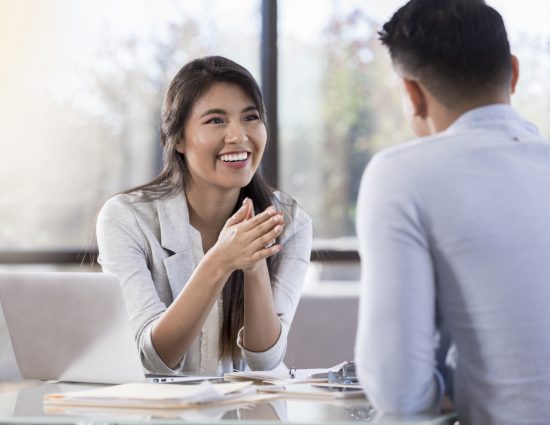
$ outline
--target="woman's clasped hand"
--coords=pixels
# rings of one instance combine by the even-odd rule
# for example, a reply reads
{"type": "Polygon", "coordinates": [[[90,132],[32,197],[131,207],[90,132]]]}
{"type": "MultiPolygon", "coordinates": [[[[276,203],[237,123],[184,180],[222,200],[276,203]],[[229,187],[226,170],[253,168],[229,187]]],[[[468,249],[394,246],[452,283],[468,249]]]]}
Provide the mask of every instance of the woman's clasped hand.
{"type": "Polygon", "coordinates": [[[240,269],[244,271],[254,269],[264,260],[280,251],[282,246],[274,242],[281,233],[284,225],[284,215],[271,206],[266,209],[258,215],[254,215],[253,201],[247,197],[238,211],[228,219],[209,255],[219,258],[221,264],[229,271],[240,269]]]}

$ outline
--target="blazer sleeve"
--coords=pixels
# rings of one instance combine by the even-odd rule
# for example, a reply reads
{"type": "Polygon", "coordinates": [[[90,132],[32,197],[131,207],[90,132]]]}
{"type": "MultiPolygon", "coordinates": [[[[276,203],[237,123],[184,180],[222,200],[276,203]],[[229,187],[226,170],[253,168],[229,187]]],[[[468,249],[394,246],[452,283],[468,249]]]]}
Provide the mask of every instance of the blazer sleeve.
{"type": "Polygon", "coordinates": [[[277,341],[272,347],[263,352],[252,352],[243,348],[243,328],[239,331],[238,344],[242,351],[244,359],[251,370],[272,370],[281,364],[286,352],[288,334],[301,294],[310,260],[312,237],[312,222],[305,212],[298,207],[294,200],[289,208],[292,212],[292,221],[286,225],[280,240],[282,249],[275,260],[270,274],[275,308],[281,323],[281,332],[277,341]]]}
{"type": "Polygon", "coordinates": [[[179,371],[183,364],[184,359],[173,369],[168,368],[159,357],[152,343],[151,332],[154,323],[166,309],[166,305],[160,300],[147,264],[148,251],[144,236],[130,202],[125,199],[123,195],[119,195],[108,200],[99,213],[96,228],[96,232],[99,255],[98,261],[101,265],[104,272],[114,274],[121,284],[126,304],[134,331],[142,363],[145,369],[151,372],[171,374],[179,371]]]}

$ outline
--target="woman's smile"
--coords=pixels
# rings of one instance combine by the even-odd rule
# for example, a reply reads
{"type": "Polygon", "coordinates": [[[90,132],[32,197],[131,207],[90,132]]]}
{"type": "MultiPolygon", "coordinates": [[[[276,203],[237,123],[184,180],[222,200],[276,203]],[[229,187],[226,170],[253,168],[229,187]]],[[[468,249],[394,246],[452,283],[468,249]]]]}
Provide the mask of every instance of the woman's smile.
{"type": "Polygon", "coordinates": [[[236,169],[240,169],[246,167],[250,162],[251,156],[250,152],[242,151],[240,152],[233,152],[221,154],[217,157],[223,165],[232,168],[236,169]]]}

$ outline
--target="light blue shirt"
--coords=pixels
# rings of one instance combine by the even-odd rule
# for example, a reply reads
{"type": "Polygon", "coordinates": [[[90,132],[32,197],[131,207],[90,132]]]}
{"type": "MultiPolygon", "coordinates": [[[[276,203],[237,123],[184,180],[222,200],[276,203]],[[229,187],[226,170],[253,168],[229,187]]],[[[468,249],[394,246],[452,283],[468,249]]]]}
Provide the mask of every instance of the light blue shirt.
{"type": "Polygon", "coordinates": [[[419,139],[385,151],[375,156],[363,176],[358,202],[357,227],[362,265],[361,298],[356,353],[359,378],[374,406],[380,411],[395,414],[410,414],[435,410],[443,391],[443,380],[437,370],[438,330],[447,329],[454,344],[454,389],[454,401],[462,424],[541,424],[550,422],[550,146],[533,125],[523,119],[509,105],[492,105],[468,111],[439,135],[419,139]]]}

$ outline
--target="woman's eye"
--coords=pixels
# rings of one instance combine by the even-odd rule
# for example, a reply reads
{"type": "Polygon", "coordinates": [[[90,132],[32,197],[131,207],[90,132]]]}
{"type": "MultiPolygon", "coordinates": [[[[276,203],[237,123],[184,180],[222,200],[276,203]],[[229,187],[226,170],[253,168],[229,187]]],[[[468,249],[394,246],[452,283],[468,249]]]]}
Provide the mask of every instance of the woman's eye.
{"type": "Polygon", "coordinates": [[[220,118],[213,118],[209,120],[205,123],[210,124],[219,124],[223,123],[223,120],[220,118]]]}
{"type": "Polygon", "coordinates": [[[259,115],[257,114],[249,114],[251,115],[247,115],[245,118],[246,121],[252,121],[257,120],[259,119],[259,115]]]}

